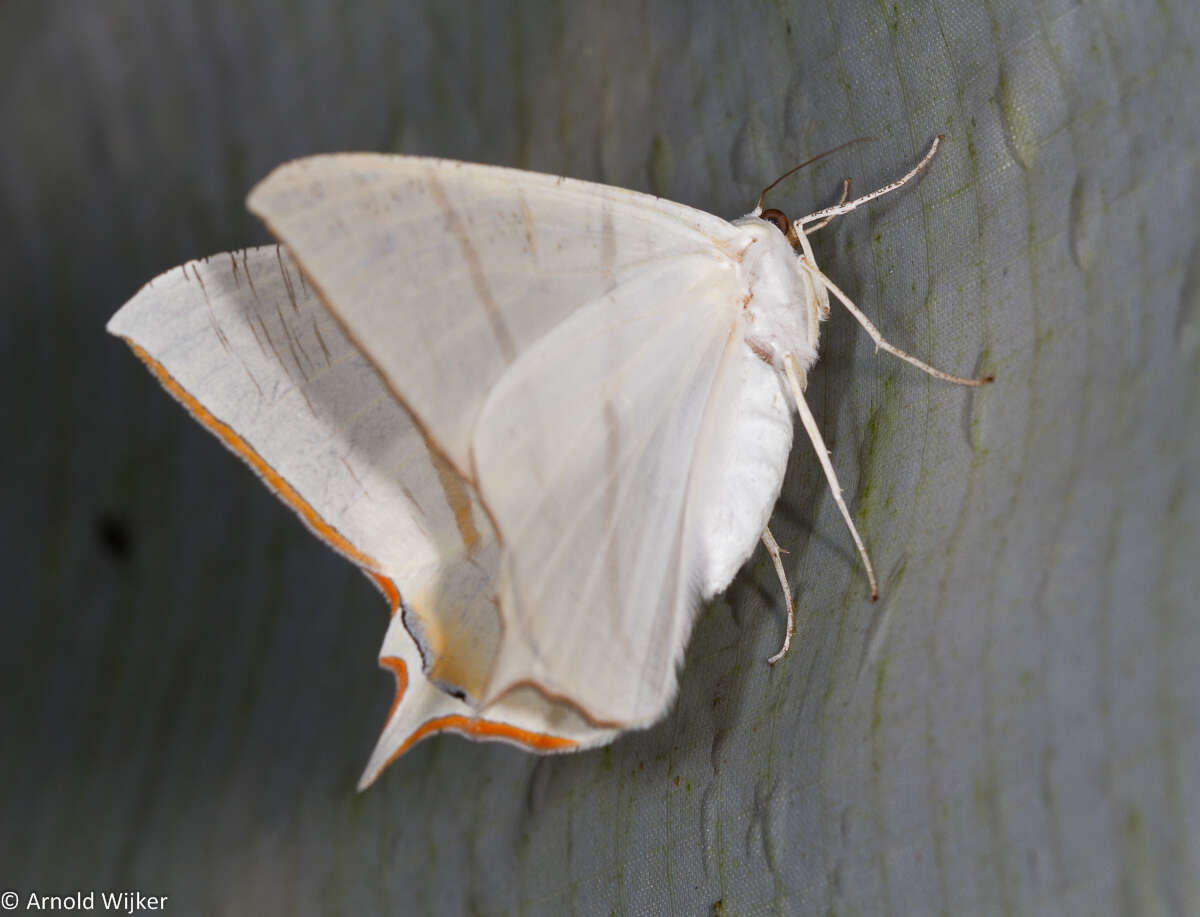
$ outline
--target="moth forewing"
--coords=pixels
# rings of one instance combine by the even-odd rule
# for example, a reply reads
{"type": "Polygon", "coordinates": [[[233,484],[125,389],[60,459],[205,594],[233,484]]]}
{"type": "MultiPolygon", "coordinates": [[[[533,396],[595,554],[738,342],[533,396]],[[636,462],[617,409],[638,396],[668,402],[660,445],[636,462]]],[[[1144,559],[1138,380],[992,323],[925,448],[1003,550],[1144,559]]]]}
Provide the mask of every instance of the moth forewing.
{"type": "Polygon", "coordinates": [[[247,204],[292,251],[348,333],[465,479],[474,479],[469,451],[481,406],[504,373],[532,345],[580,307],[600,297],[644,263],[696,254],[710,256],[729,225],[715,216],[636,192],[519,170],[418,157],[342,153],[310,157],[281,165],[251,191],[247,204]]]}

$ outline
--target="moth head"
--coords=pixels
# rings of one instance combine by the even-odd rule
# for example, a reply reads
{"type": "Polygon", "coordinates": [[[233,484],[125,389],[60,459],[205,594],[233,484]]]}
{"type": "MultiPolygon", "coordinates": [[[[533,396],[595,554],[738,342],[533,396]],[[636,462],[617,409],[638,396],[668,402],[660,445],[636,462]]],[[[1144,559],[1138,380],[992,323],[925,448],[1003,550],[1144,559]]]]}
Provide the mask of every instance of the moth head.
{"type": "Polygon", "coordinates": [[[773,225],[786,236],[794,251],[801,253],[801,241],[794,225],[784,212],[778,209],[773,208],[761,211],[760,218],[773,225]]]}

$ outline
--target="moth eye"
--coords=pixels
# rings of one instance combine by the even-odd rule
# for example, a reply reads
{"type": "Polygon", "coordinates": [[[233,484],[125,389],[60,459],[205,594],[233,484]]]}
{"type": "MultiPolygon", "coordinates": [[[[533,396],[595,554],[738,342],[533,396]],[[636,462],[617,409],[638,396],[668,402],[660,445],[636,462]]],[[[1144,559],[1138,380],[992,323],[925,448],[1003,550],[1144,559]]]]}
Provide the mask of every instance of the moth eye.
{"type": "Polygon", "coordinates": [[[791,226],[790,222],[784,213],[777,209],[769,209],[764,211],[760,215],[761,219],[765,220],[771,223],[784,234],[788,236],[791,226]]]}

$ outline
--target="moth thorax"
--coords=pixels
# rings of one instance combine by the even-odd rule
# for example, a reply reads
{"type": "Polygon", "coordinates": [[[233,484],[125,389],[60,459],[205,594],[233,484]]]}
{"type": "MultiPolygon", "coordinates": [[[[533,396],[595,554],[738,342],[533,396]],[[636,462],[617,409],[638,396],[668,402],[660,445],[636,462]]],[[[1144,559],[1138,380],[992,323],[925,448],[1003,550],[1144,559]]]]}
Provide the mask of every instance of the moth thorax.
{"type": "Polygon", "coordinates": [[[786,235],[773,223],[751,215],[734,223],[744,233],[740,269],[749,292],[744,310],[746,343],[758,354],[779,369],[785,354],[790,353],[802,368],[815,362],[819,323],[821,311],[810,270],[803,257],[796,254],[786,235]]]}

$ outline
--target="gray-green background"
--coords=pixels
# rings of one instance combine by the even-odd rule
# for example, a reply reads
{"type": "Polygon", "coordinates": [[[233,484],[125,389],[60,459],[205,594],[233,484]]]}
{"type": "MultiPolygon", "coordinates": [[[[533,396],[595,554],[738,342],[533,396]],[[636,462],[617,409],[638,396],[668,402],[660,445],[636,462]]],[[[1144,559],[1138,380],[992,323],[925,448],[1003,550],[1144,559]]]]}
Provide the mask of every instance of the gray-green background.
{"type": "Polygon", "coordinates": [[[26,895],[119,887],[170,895],[169,913],[786,914],[1200,914],[1200,545],[1200,190],[1200,13],[1193,0],[620,3],[487,5],[456,3],[9,0],[0,7],[0,205],[3,629],[0,633],[0,884],[26,895]],[[884,597],[875,607],[809,447],[799,440],[773,525],[795,586],[801,625],[794,653],[774,670],[763,663],[783,634],[780,591],[761,551],[723,597],[700,612],[675,711],[658,727],[597,752],[551,760],[444,736],[417,747],[362,796],[353,787],[391,699],[390,677],[374,667],[387,611],[363,576],[318,544],[255,478],[174,404],[102,324],[148,278],[190,257],[266,241],[241,204],[246,190],[280,160],[316,151],[362,149],[424,153],[546,170],[654,192],[731,218],[751,208],[759,188],[795,162],[859,134],[878,135],[781,185],[772,202],[796,213],[828,204],[845,173],[863,190],[905,170],[937,132],[948,142],[920,184],[836,223],[816,237],[819,263],[898,344],[955,371],[995,371],[997,384],[977,395],[944,386],[881,354],[836,305],[809,392],[855,514],[882,574],[884,597]]]}

